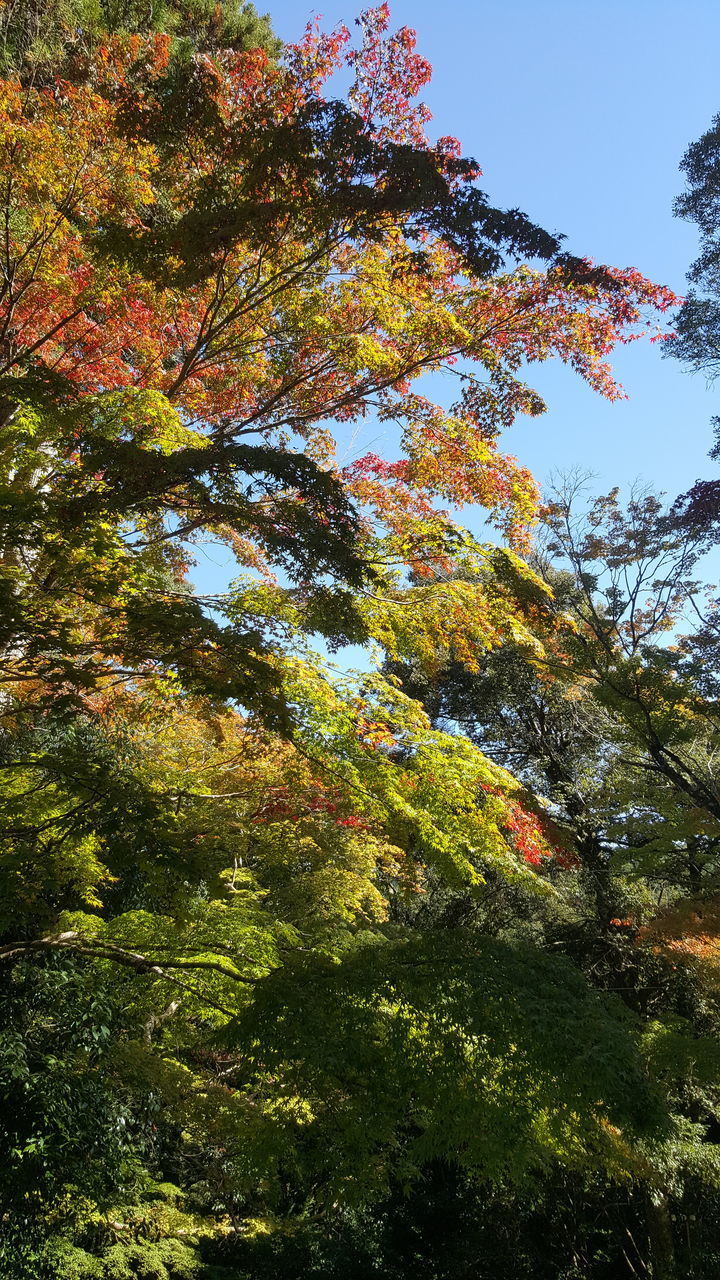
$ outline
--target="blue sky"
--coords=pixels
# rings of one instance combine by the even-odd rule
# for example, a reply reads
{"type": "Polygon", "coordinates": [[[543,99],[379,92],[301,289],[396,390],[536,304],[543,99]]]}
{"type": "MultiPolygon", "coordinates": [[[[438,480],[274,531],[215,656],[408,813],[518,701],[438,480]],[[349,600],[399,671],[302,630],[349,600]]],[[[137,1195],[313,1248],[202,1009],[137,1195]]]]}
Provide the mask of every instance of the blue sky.
{"type": "MultiPolygon", "coordinates": [[[[548,0],[543,4],[520,0],[445,0],[391,0],[393,24],[415,27],[419,49],[434,65],[434,79],[423,97],[433,111],[432,132],[459,136],[465,153],[477,157],[483,169],[482,185],[494,203],[519,207],[549,230],[565,232],[570,250],[616,266],[636,266],[649,277],[682,292],[697,242],[694,228],[672,216],[672,200],[683,187],[678,165],[687,145],[705,130],[720,107],[717,59],[720,42],[720,6],[716,3],[670,3],[666,0],[548,0]]],[[[577,466],[597,472],[599,490],[639,479],[675,495],[699,477],[717,473],[706,454],[711,444],[710,415],[720,408],[720,392],[707,389],[703,376],[691,376],[675,361],[661,358],[659,346],[637,343],[620,351],[615,363],[630,400],[611,404],[597,397],[567,369],[547,366],[530,377],[548,400],[549,412],[541,419],[520,421],[504,438],[505,445],[543,481],[554,470],[577,466]]],[[[343,19],[350,26],[358,9],[337,0],[313,6],[300,0],[276,0],[269,8],[277,34],[286,41],[298,38],[309,16],[319,12],[327,29],[343,19]]]]}

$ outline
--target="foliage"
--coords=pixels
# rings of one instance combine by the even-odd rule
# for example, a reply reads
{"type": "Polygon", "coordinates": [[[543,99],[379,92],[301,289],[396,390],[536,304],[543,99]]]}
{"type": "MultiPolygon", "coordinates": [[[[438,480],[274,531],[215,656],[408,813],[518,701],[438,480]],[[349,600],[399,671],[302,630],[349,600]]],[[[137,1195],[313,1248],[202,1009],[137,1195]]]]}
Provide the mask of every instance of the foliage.
{"type": "Polygon", "coordinates": [[[648,496],[622,514],[616,494],[597,502],[581,537],[561,499],[544,509],[557,549],[527,559],[539,495],[529,472],[499,449],[500,429],[545,407],[524,379],[527,365],[557,357],[603,395],[620,396],[606,361],[614,345],[643,335],[675,298],[634,271],[592,266],[516,211],[493,208],[454,139],[430,140],[419,94],[431,74],[408,29],[391,33],[387,5],[360,15],[358,40],[310,27],[299,44],[281,51],[251,5],[168,4],[155,9],[59,3],[41,38],[33,5],[3,6],[0,127],[3,215],[0,354],[0,646],[0,907],[2,1145],[0,1253],[9,1277],[196,1280],[306,1274],[398,1274],[414,1248],[423,1275],[488,1273],[507,1244],[528,1275],[539,1262],[539,1224],[585,1214],[573,1256],[554,1253],[555,1275],[632,1263],[617,1242],[644,1214],[656,1276],[667,1261],[668,1195],[705,1202],[717,1182],[716,997],[710,926],[692,935],[681,905],[706,900],[715,876],[714,690],[698,659],[713,652],[712,616],[673,649],[662,643],[698,590],[691,573],[709,535],[679,509],[665,516],[648,496]],[[442,1262],[417,1223],[427,1196],[446,1197],[467,1236],[442,1262]],[[208,541],[230,552],[238,574],[225,593],[203,597],[190,584],[194,558],[208,541]],[[389,456],[342,457],[348,435],[370,415],[396,432],[389,456]],[[313,652],[319,634],[330,651],[373,640],[385,667],[351,674],[313,652]],[[479,504],[496,532],[483,543],[456,524],[455,511],[479,504]],[[450,406],[429,402],[419,378],[441,371],[457,390],[450,406]],[[618,1201],[594,1229],[586,1221],[608,1194],[618,1201]],[[338,70],[350,84],[344,101],[326,97],[338,70]],[[671,884],[673,915],[658,909],[661,883],[671,884]],[[467,1230],[478,1205],[494,1227],[467,1230]]]}
{"type": "MultiPolygon", "coordinates": [[[[534,563],[552,589],[559,625],[538,654],[510,642],[486,655],[474,671],[451,657],[430,674],[416,663],[389,664],[407,692],[422,699],[436,724],[452,724],[544,799],[545,825],[554,827],[565,870],[562,909],[535,916],[535,935],[570,957],[596,986],[615,993],[643,1020],[648,1066],[675,1116],[676,1133],[643,1149],[649,1186],[640,1205],[625,1200],[626,1230],[637,1252],[636,1219],[645,1217],[653,1275],[708,1274],[713,1248],[710,1238],[691,1247],[695,1207],[711,1194],[717,1177],[717,926],[716,650],[710,646],[715,606],[696,575],[708,542],[706,529],[665,509],[653,494],[635,492],[624,510],[617,491],[588,503],[577,477],[571,477],[545,506],[545,536],[534,563]],[[670,1211],[686,1224],[689,1254],[673,1227],[670,1211]]],[[[517,932],[519,907],[498,883],[493,927],[517,932]]],[[[468,903],[439,899],[434,920],[474,919],[468,903]]],[[[632,1274],[634,1253],[621,1264],[632,1274]]]]}
{"type": "Polygon", "coordinates": [[[208,51],[229,48],[244,50],[263,48],[272,54],[278,54],[281,46],[272,31],[268,15],[259,16],[249,0],[220,0],[219,4],[206,0],[166,0],[161,5],[145,6],[134,0],[56,0],[41,4],[34,0],[5,0],[0,7],[0,35],[3,71],[13,69],[35,82],[52,76],[57,64],[79,50],[90,51],[112,33],[171,33],[178,53],[185,54],[193,49],[208,51]]]}
{"type": "MultiPolygon", "coordinates": [[[[251,573],[278,574],[310,627],[338,643],[391,634],[403,609],[359,609],[350,591],[396,598],[404,566],[426,573],[450,560],[463,537],[433,502],[478,502],[519,543],[536,501],[530,475],[497,451],[490,422],[541,406],[517,378],[520,364],[559,356],[604,394],[617,394],[604,358],[614,342],[638,335],[647,308],[667,308],[673,296],[631,271],[598,270],[560,253],[559,243],[516,212],[494,210],[474,184],[477,168],[450,140],[426,141],[423,110],[412,99],[430,74],[407,33],[386,38],[387,13],[381,9],[365,16],[361,46],[352,49],[344,27],[328,39],[311,30],[281,65],[260,49],[177,58],[167,37],[112,37],[93,54],[76,53],[54,87],[7,77],[3,82],[0,147],[5,209],[3,352],[0,373],[5,434],[3,519],[6,685],[32,687],[38,698],[79,697],[101,678],[136,679],[156,664],[175,672],[188,687],[279,715],[271,629],[236,615],[228,628],[220,599],[211,616],[186,585],[188,542],[203,536],[223,541],[251,573]],[[369,456],[340,469],[327,423],[358,423],[371,408],[402,430],[403,459],[391,463],[369,456]],[[453,369],[462,356],[462,397],[449,412],[412,392],[412,382],[425,370],[453,369]],[[343,62],[353,69],[347,105],[323,99],[323,82],[343,62]],[[505,259],[527,254],[548,264],[502,272],[505,259]],[[371,115],[368,85],[378,75],[371,115]]],[[[489,598],[487,642],[517,614],[503,563],[485,551],[488,587],[454,611],[458,627],[489,598]]],[[[428,591],[415,597],[433,625],[439,606],[428,591]]]]}

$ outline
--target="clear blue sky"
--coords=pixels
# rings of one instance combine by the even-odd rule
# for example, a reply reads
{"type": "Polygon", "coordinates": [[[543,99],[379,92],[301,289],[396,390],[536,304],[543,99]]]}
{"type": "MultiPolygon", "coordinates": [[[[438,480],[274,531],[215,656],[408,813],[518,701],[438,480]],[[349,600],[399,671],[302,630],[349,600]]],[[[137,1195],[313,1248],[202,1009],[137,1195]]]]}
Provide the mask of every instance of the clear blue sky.
{"type": "MultiPolygon", "coordinates": [[[[695,229],[672,216],[672,201],[683,185],[677,166],[687,145],[698,137],[720,109],[720,6],[716,1],[679,3],[668,0],[564,0],[488,0],[472,4],[472,0],[390,0],[394,26],[408,24],[417,30],[419,51],[433,63],[435,77],[423,96],[433,112],[432,132],[459,136],[465,153],[477,157],[484,171],[482,183],[493,203],[520,208],[549,230],[565,232],[570,250],[616,266],[632,266],[681,293],[696,246],[695,229]]],[[[659,347],[639,343],[621,350],[615,363],[630,400],[610,405],[593,394],[568,369],[546,367],[530,377],[549,401],[545,418],[520,421],[505,438],[505,445],[542,480],[553,470],[577,465],[598,473],[598,488],[639,478],[674,495],[718,469],[706,456],[711,443],[710,415],[720,409],[720,387],[709,391],[702,376],[690,376],[674,361],[661,358],[659,347]]],[[[350,27],[358,10],[347,0],[310,4],[302,0],[276,0],[268,6],[278,35],[285,40],[298,39],[310,14],[320,14],[327,29],[343,19],[350,27]]]]}

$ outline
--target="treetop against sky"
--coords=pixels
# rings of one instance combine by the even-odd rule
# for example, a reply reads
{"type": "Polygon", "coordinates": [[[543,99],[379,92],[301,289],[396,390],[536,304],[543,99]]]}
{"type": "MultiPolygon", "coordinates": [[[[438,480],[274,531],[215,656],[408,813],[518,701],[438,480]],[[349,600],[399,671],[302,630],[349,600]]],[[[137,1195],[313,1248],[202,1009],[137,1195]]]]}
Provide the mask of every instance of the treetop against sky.
{"type": "MultiPolygon", "coordinates": [[[[417,30],[418,50],[431,59],[434,76],[422,95],[433,113],[429,134],[458,134],[464,154],[475,156],[483,168],[482,184],[494,203],[517,206],[546,228],[566,233],[570,250],[618,266],[632,265],[682,295],[688,266],[696,255],[696,229],[672,215],[672,203],[685,184],[678,168],[686,147],[706,129],[717,110],[713,59],[720,39],[720,12],[710,0],[694,0],[680,8],[669,0],[611,0],[603,6],[556,0],[540,6],[525,0],[454,1],[444,7],[425,0],[397,0],[391,5],[393,25],[406,23],[417,30]]],[[[535,380],[548,401],[549,413],[540,420],[519,419],[504,440],[541,481],[560,464],[596,471],[600,488],[641,478],[673,495],[708,472],[709,425],[716,402],[702,375],[690,376],[656,347],[641,343],[617,351],[613,364],[630,399],[610,404],[596,397],[562,368],[546,365],[535,380]]],[[[278,0],[272,14],[275,29],[283,39],[295,39],[314,10],[328,30],[341,20],[352,26],[355,11],[342,0],[314,5],[278,0]]],[[[377,426],[368,425],[367,437],[378,439],[377,426]]]]}

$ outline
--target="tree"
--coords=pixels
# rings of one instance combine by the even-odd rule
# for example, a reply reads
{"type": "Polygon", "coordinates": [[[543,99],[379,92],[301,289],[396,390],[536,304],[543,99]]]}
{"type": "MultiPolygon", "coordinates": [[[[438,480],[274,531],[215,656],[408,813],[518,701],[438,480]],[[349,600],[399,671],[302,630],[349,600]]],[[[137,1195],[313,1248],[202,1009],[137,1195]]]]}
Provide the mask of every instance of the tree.
{"type": "MultiPolygon", "coordinates": [[[[720,304],[718,300],[718,232],[720,225],[720,197],[719,168],[720,116],[716,116],[703,136],[687,149],[680,166],[687,179],[687,188],[675,202],[675,214],[697,224],[700,235],[700,253],[688,272],[689,289],[678,315],[675,334],[666,347],[666,353],[679,359],[691,369],[703,372],[711,382],[717,375],[720,350],[720,304]]],[[[680,503],[685,519],[705,530],[716,527],[719,493],[717,480],[699,480],[680,503]]],[[[720,417],[712,420],[716,439],[710,456],[717,460],[720,443],[717,438],[720,427],[720,417]]]]}
{"type": "Polygon", "coordinates": [[[666,307],[672,298],[631,272],[598,271],[563,257],[556,242],[517,213],[493,210],[473,184],[475,165],[457,158],[455,144],[428,145],[412,95],[429,73],[405,32],[385,49],[386,13],[382,9],[365,19],[363,48],[344,54],[347,32],[326,41],[311,32],[283,69],[260,51],[184,60],[164,37],[117,39],[88,60],[79,55],[55,89],[4,81],[5,251],[2,385],[8,455],[5,518],[6,685],[36,681],[55,695],[90,688],[100,672],[128,678],[159,659],[190,683],[271,710],[275,667],[260,629],[211,621],[183,582],[186,540],[201,531],[226,540],[244,566],[281,568],[294,579],[314,625],[336,639],[358,639],[370,630],[347,592],[387,576],[386,563],[432,564],[458,544],[448,519],[430,512],[432,499],[481,502],[518,538],[535,500],[530,477],[494,448],[487,420],[538,405],[516,378],[518,362],[560,355],[605,393],[615,394],[603,358],[614,340],[633,331],[643,305],[666,307]],[[325,423],[359,419],[371,407],[402,425],[406,458],[395,464],[367,457],[339,474],[325,423]],[[462,400],[450,414],[410,394],[410,382],[424,370],[451,366],[461,356],[491,372],[486,387],[468,372],[462,400]],[[356,71],[349,109],[320,98],[321,82],[343,56],[356,71]],[[504,251],[550,258],[549,269],[496,276],[504,251]],[[377,98],[367,96],[378,63],[377,98]]]}
{"type": "Polygon", "coordinates": [[[53,0],[48,4],[40,4],[35,0],[18,0],[4,5],[0,11],[0,36],[3,71],[16,70],[24,79],[51,80],[62,63],[80,51],[90,52],[110,34],[133,34],[168,33],[186,51],[194,49],[206,52],[229,48],[244,50],[262,48],[272,55],[279,56],[281,45],[273,33],[268,15],[260,16],[250,0],[223,0],[218,4],[203,0],[170,0],[158,6],[146,6],[134,0],[53,0]]]}
{"type": "MultiPolygon", "coordinates": [[[[553,603],[562,622],[541,653],[511,641],[484,656],[473,672],[447,652],[430,675],[415,664],[391,664],[407,693],[422,700],[436,724],[454,725],[537,794],[564,854],[554,862],[563,907],[540,912],[496,883],[490,926],[504,936],[520,933],[532,919],[535,938],[571,957],[592,984],[614,992],[640,1016],[647,1028],[650,1071],[666,1091],[686,1141],[647,1153],[644,1205],[626,1202],[624,1221],[613,1229],[635,1235],[644,1214],[653,1275],[684,1274],[679,1235],[672,1228],[671,1205],[677,1219],[713,1191],[716,1111],[717,869],[718,835],[716,745],[717,691],[713,605],[706,611],[706,589],[696,575],[708,543],[707,532],[645,492],[635,492],[624,510],[617,491],[590,502],[578,477],[571,477],[548,501],[544,515],[546,534],[534,562],[553,590],[553,603]],[[693,1061],[695,1085],[679,1086],[678,1065],[687,1052],[693,1061]]],[[[489,921],[466,896],[437,891],[432,920],[445,928],[460,919],[486,931],[489,921]]],[[[593,1193],[589,1185],[584,1194],[589,1214],[593,1193]]]]}
{"type": "Polygon", "coordinates": [[[717,298],[718,276],[718,200],[720,196],[718,181],[718,144],[720,140],[720,117],[716,117],[705,134],[688,148],[680,166],[688,181],[688,188],[675,202],[675,214],[697,224],[700,234],[700,254],[689,270],[689,281],[692,287],[685,299],[678,318],[677,334],[670,347],[671,353],[686,362],[693,368],[704,371],[712,378],[716,370],[718,355],[717,331],[719,314],[717,298]]]}

